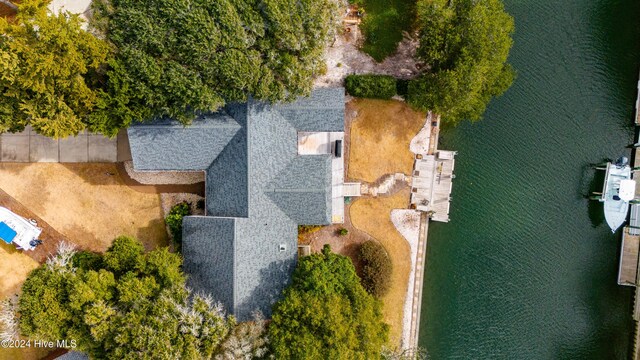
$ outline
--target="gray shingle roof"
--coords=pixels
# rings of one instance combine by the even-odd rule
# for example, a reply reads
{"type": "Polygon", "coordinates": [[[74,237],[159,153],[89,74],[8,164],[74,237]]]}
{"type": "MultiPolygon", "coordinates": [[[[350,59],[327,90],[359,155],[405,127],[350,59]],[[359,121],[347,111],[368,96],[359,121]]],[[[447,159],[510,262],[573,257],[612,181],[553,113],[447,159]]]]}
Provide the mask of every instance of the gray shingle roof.
{"type": "MultiPolygon", "coordinates": [[[[233,118],[238,127],[219,150],[208,150],[212,155],[208,163],[204,158],[197,160],[198,165],[206,164],[206,217],[185,217],[183,228],[184,271],[190,276],[189,283],[197,291],[209,292],[241,321],[250,319],[252,311],[259,310],[269,318],[271,307],[289,282],[297,258],[297,225],[302,224],[329,224],[331,219],[331,155],[297,155],[297,131],[344,131],[344,89],[323,89],[314,91],[310,98],[301,99],[292,104],[271,106],[251,100],[247,103],[227,106],[224,113],[233,118]]],[[[148,155],[145,151],[165,151],[157,148],[145,150],[145,139],[137,145],[138,160],[134,155],[134,164],[147,156],[152,157],[148,162],[155,166],[162,162],[158,154],[148,155]]],[[[192,143],[195,148],[202,148],[205,143],[192,143]]],[[[174,137],[173,131],[169,131],[169,139],[174,137]]],[[[195,134],[208,130],[198,129],[195,134]]],[[[135,143],[142,137],[134,137],[135,143]]]]}
{"type": "Polygon", "coordinates": [[[310,97],[304,98],[300,98],[296,101],[292,103],[282,104],[275,106],[276,110],[294,126],[299,131],[339,132],[344,130],[344,88],[320,88],[313,91],[310,97]]]}
{"type": "Polygon", "coordinates": [[[206,203],[206,214],[210,216],[235,217],[247,217],[249,209],[248,202],[248,163],[247,140],[246,118],[238,120],[242,125],[242,127],[231,140],[227,146],[211,164],[207,170],[205,195],[206,203]]]}
{"type": "Polygon", "coordinates": [[[239,124],[231,117],[224,113],[216,113],[202,116],[193,121],[192,125],[186,127],[174,120],[162,119],[147,123],[140,123],[130,126],[127,131],[135,170],[206,170],[214,159],[219,155],[240,128],[239,124]]]}
{"type": "Polygon", "coordinates": [[[61,360],[87,360],[90,358],[86,354],[81,352],[75,351],[70,351],[57,357],[54,359],[61,360]]]}
{"type": "Polygon", "coordinates": [[[227,311],[234,311],[233,287],[234,281],[234,266],[235,220],[231,218],[220,218],[201,216],[188,216],[183,219],[183,238],[190,241],[183,241],[182,251],[184,260],[183,265],[184,271],[189,274],[188,281],[189,286],[196,291],[203,291],[214,294],[216,300],[221,302],[227,311]]]}
{"type": "Polygon", "coordinates": [[[314,225],[327,224],[331,222],[331,155],[313,155],[311,156],[297,156],[268,184],[265,190],[272,201],[286,214],[298,224],[314,225]]]}

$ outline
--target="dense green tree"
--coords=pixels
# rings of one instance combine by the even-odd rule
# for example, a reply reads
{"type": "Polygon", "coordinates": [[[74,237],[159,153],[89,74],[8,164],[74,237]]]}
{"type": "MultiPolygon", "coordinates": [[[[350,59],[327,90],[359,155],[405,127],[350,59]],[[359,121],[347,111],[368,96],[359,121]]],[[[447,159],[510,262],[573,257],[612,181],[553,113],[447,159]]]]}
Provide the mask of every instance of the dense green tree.
{"type": "Polygon", "coordinates": [[[53,15],[47,11],[47,0],[24,0],[18,6],[17,15],[11,20],[0,18],[0,64],[0,132],[23,130],[26,125],[32,125],[35,131],[46,136],[57,138],[77,134],[85,128],[85,121],[101,96],[96,84],[97,74],[106,61],[109,53],[108,45],[81,28],[81,21],[78,16],[65,13],[53,15]]]}
{"type": "Polygon", "coordinates": [[[169,213],[165,218],[165,222],[168,227],[173,238],[174,243],[177,251],[181,251],[182,241],[182,229],[183,217],[191,215],[191,208],[189,203],[185,202],[182,202],[172,207],[169,213]]]}
{"type": "Polygon", "coordinates": [[[391,285],[391,278],[393,266],[391,259],[383,246],[379,243],[375,241],[369,240],[361,245],[358,252],[358,257],[362,264],[362,285],[369,293],[379,298],[387,293],[391,285]]]}
{"type": "Polygon", "coordinates": [[[480,119],[492,97],[502,95],[514,80],[514,71],[506,62],[512,43],[511,35],[514,29],[513,18],[505,12],[502,0],[419,0],[417,8],[418,22],[420,30],[420,44],[416,55],[428,65],[424,73],[410,83],[407,99],[410,104],[423,110],[432,110],[441,115],[445,121],[455,122],[466,119],[475,120],[480,119]]]}
{"type": "Polygon", "coordinates": [[[373,359],[380,358],[381,350],[388,337],[388,327],[382,320],[381,303],[366,292],[360,283],[351,260],[347,257],[332,253],[326,245],[322,252],[301,258],[293,275],[291,284],[284,292],[283,299],[275,304],[269,329],[270,347],[276,359],[373,359]]]}
{"type": "Polygon", "coordinates": [[[153,0],[96,0],[94,26],[105,34],[117,49],[116,58],[110,62],[106,95],[100,99],[98,110],[92,115],[93,129],[106,133],[137,120],[145,120],[151,117],[168,116],[188,124],[198,112],[215,111],[228,101],[243,101],[250,95],[258,99],[276,101],[293,98],[311,91],[313,76],[324,70],[323,52],[333,30],[339,14],[335,0],[203,0],[181,1],[153,0]]]}
{"type": "Polygon", "coordinates": [[[117,359],[196,359],[211,358],[234,324],[233,318],[226,319],[221,306],[204,296],[190,294],[185,285],[185,278],[180,269],[181,261],[179,256],[160,248],[144,255],[141,243],[127,237],[118,237],[103,256],[89,253],[75,253],[68,248],[62,250],[45,265],[33,271],[23,285],[23,290],[19,300],[20,328],[23,335],[44,340],[77,339],[78,349],[96,358],[117,359]]]}

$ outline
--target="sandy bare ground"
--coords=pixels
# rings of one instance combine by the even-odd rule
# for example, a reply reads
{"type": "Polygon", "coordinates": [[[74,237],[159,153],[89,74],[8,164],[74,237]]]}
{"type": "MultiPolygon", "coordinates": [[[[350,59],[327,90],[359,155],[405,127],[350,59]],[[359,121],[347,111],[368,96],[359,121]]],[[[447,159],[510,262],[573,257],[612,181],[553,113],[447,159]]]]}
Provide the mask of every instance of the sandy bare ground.
{"type": "Polygon", "coordinates": [[[167,235],[165,231],[159,195],[138,192],[125,185],[119,176],[115,164],[67,164],[49,163],[17,164],[5,163],[0,165],[0,187],[10,195],[65,236],[73,243],[87,250],[98,251],[106,250],[114,238],[120,235],[128,235],[138,238],[148,250],[167,244],[167,235]]]}
{"type": "Polygon", "coordinates": [[[345,26],[343,33],[335,36],[335,41],[330,44],[325,52],[325,59],[327,67],[327,72],[316,79],[314,85],[318,87],[331,87],[341,85],[345,77],[350,74],[359,74],[370,73],[390,75],[404,79],[410,79],[418,75],[422,64],[415,60],[415,55],[418,43],[413,37],[406,33],[404,39],[399,43],[397,52],[380,63],[376,62],[373,58],[358,49],[364,38],[356,25],[345,26]]]}
{"type": "Polygon", "coordinates": [[[354,99],[347,104],[347,116],[355,116],[351,123],[349,142],[349,162],[347,176],[348,180],[361,181],[373,183],[386,174],[399,173],[411,175],[414,161],[413,155],[409,150],[409,145],[411,141],[424,125],[425,119],[425,113],[415,111],[403,102],[391,100],[354,99]]]}
{"type": "Polygon", "coordinates": [[[9,245],[3,242],[0,242],[0,271],[3,275],[0,279],[0,299],[3,299],[18,292],[22,283],[27,276],[29,272],[39,266],[39,263],[19,250],[16,250],[13,245],[9,245]]]}

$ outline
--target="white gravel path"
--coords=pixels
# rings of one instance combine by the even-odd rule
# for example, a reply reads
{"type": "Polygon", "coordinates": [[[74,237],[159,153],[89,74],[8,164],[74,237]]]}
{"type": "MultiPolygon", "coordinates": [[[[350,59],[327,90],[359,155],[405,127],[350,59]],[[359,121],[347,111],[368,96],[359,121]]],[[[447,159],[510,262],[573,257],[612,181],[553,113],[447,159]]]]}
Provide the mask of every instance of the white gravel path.
{"type": "Polygon", "coordinates": [[[423,127],[410,143],[410,151],[415,154],[420,154],[425,155],[429,153],[430,143],[431,134],[432,128],[431,124],[434,119],[432,112],[428,112],[427,114],[425,123],[423,127]]]}
{"type": "Polygon", "coordinates": [[[412,310],[414,295],[415,273],[417,258],[420,224],[420,212],[415,210],[405,209],[395,209],[391,211],[391,220],[396,228],[407,241],[410,246],[411,259],[412,265],[408,285],[403,312],[402,348],[406,348],[410,346],[409,342],[412,314],[412,310]]]}

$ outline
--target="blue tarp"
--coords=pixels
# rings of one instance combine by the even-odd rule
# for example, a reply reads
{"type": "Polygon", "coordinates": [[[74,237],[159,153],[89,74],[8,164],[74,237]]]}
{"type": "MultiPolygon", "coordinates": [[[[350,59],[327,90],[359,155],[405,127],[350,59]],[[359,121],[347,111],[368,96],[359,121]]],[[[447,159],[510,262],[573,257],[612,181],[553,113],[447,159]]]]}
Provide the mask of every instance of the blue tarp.
{"type": "Polygon", "coordinates": [[[17,234],[14,230],[9,227],[6,223],[2,222],[0,222],[0,238],[9,244],[11,243],[17,234]]]}

